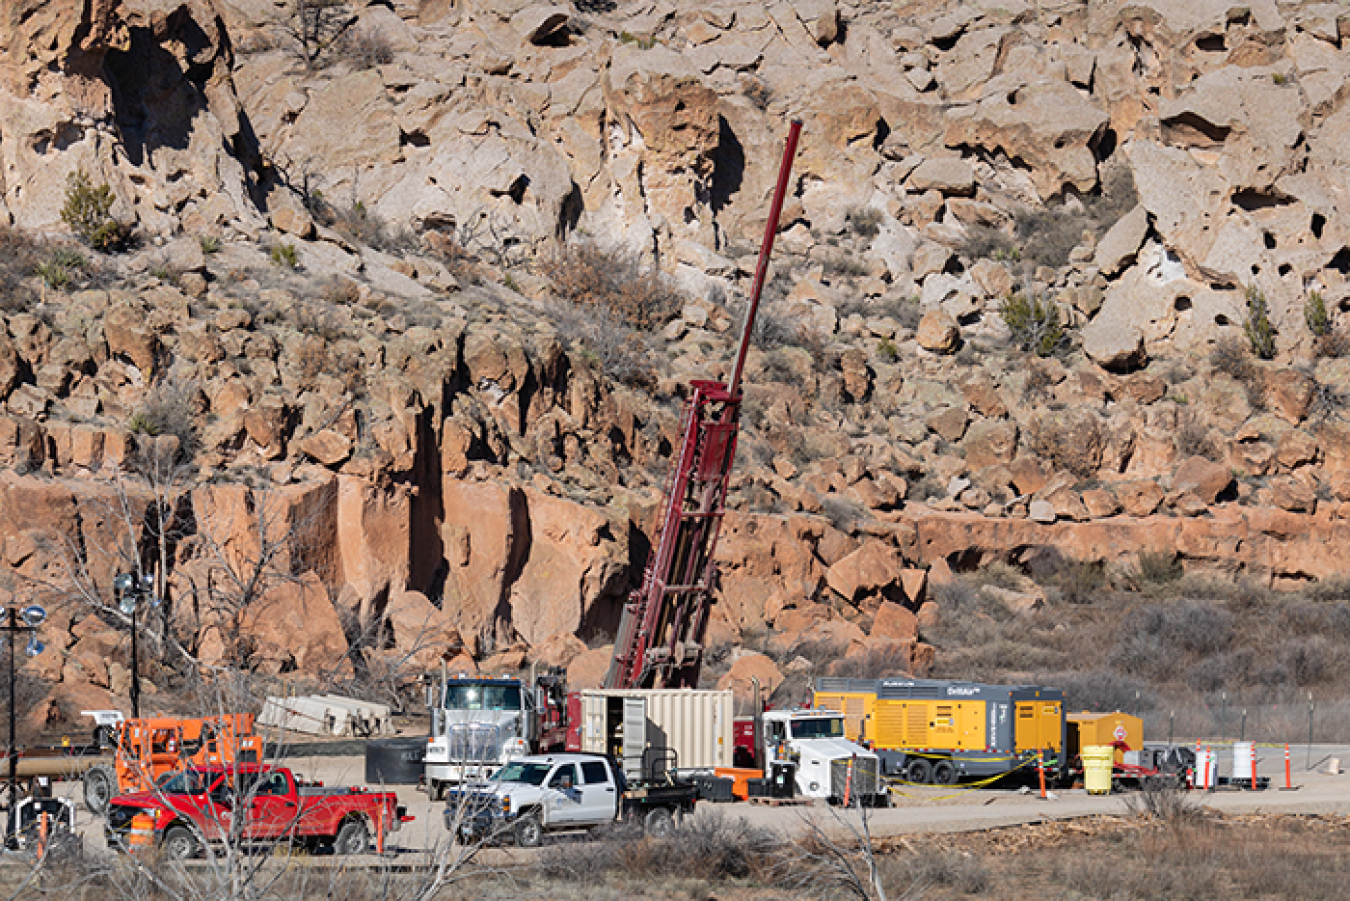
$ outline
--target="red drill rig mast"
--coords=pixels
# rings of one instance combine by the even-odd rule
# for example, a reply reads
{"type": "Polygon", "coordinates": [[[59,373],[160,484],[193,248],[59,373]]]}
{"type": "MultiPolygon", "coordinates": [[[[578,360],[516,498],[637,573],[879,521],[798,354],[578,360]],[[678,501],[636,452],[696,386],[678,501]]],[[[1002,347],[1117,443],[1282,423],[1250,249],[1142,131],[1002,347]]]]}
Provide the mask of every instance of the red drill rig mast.
{"type": "Polygon", "coordinates": [[[736,361],[727,383],[695,379],[686,411],[682,444],[668,483],[659,542],[646,567],[642,586],[631,594],[623,609],[614,655],[603,686],[610,689],[697,687],[715,569],[713,560],[739,428],[741,377],[761,296],[802,123],[792,121],[755,274],[736,361]]]}

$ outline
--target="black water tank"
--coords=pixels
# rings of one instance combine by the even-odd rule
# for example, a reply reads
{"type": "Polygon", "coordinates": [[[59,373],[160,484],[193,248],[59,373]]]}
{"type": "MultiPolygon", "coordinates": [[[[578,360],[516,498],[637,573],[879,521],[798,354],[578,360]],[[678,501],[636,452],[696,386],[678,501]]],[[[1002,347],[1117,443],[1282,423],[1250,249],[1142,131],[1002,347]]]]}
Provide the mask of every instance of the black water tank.
{"type": "Polygon", "coordinates": [[[371,785],[415,785],[422,781],[424,769],[424,760],[428,739],[424,737],[399,737],[372,740],[367,743],[365,758],[365,782],[371,785]]]}

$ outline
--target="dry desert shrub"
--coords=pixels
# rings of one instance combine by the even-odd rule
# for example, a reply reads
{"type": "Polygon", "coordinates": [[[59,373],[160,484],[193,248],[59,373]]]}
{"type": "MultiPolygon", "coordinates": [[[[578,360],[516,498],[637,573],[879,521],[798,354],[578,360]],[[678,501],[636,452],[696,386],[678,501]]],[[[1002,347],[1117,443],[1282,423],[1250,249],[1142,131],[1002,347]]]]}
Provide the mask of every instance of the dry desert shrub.
{"type": "Polygon", "coordinates": [[[651,332],[668,323],[680,310],[684,299],[659,270],[645,262],[637,252],[621,248],[605,248],[590,241],[569,245],[542,264],[541,269],[559,298],[577,306],[601,308],[630,328],[643,332],[651,332]]]}
{"type": "Polygon", "coordinates": [[[1089,410],[1044,413],[1033,418],[1027,428],[1027,446],[1056,470],[1066,470],[1079,478],[1085,479],[1094,476],[1100,467],[1107,440],[1106,432],[1097,416],[1089,410]]]}

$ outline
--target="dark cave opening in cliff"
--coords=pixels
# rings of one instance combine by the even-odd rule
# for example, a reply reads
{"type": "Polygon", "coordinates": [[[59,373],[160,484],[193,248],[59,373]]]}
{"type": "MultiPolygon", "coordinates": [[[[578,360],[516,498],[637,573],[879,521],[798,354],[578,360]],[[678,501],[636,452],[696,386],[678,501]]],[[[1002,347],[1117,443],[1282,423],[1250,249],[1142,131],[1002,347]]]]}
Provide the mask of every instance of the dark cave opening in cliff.
{"type": "MultiPolygon", "coordinates": [[[[156,147],[168,147],[181,150],[188,147],[194,118],[205,108],[205,101],[200,91],[174,57],[158,43],[150,28],[130,28],[130,39],[126,51],[110,50],[103,66],[112,92],[115,117],[124,148],[132,165],[141,166],[156,147]]],[[[192,29],[201,32],[192,22],[192,29]]]]}

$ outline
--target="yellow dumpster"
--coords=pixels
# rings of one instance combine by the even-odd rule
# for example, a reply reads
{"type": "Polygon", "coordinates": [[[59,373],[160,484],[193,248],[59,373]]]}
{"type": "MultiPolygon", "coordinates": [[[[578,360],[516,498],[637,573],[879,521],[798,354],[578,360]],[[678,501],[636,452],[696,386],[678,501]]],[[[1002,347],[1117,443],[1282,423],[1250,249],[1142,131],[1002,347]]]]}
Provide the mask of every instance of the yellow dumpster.
{"type": "Polygon", "coordinates": [[[1085,788],[1089,794],[1109,794],[1111,787],[1111,780],[1115,749],[1109,745],[1091,745],[1082,747],[1081,756],[1083,763],[1085,788]]]}

